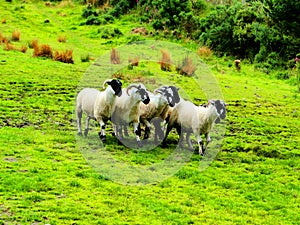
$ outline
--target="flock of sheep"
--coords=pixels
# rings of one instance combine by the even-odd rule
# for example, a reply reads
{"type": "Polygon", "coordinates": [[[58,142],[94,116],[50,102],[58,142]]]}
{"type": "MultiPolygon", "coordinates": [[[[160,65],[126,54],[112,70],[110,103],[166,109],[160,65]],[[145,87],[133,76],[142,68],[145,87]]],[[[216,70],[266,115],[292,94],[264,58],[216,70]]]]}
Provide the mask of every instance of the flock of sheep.
{"type": "Polygon", "coordinates": [[[122,88],[122,82],[117,79],[110,79],[103,82],[103,92],[93,88],[85,88],[78,93],[76,104],[76,110],[78,130],[78,134],[82,135],[81,121],[83,112],[87,115],[84,136],[88,135],[90,118],[96,120],[100,125],[99,137],[104,143],[106,140],[105,125],[109,119],[112,123],[114,134],[119,140],[123,140],[123,134],[127,136],[128,134],[127,128],[129,124],[133,124],[133,129],[136,139],[137,144],[140,148],[142,145],[140,138],[141,134],[141,125],[145,126],[144,140],[148,138],[153,124],[154,128],[154,141],[158,144],[158,140],[162,140],[162,145],[166,147],[166,140],[170,131],[175,127],[180,137],[179,144],[183,148],[184,132],[186,135],[186,141],[189,148],[193,149],[190,138],[192,132],[197,139],[199,150],[199,154],[203,155],[206,148],[211,139],[209,133],[215,124],[226,117],[226,104],[221,100],[209,100],[207,106],[197,106],[192,103],[181,98],[178,92],[179,89],[174,86],[162,86],[151,92],[142,84],[131,84],[126,88],[122,88]],[[206,141],[205,145],[200,135],[205,135],[206,141]]]}

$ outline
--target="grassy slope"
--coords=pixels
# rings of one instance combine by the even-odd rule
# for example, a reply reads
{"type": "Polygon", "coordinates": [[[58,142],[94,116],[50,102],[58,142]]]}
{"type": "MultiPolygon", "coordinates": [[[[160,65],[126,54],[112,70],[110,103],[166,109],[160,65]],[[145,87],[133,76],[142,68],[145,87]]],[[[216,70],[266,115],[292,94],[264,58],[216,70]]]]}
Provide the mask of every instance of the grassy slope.
{"type": "MultiPolygon", "coordinates": [[[[8,37],[14,29],[21,30],[21,45],[36,38],[41,43],[46,43],[57,49],[73,49],[75,64],[69,65],[49,60],[32,57],[32,50],[28,50],[26,54],[0,49],[0,89],[1,93],[0,138],[0,223],[25,224],[39,223],[62,224],[190,224],[296,224],[299,220],[299,196],[300,192],[299,169],[299,95],[295,93],[296,88],[281,81],[268,78],[254,70],[252,66],[243,65],[241,73],[236,73],[233,68],[228,68],[226,59],[211,59],[208,63],[219,81],[226,101],[229,105],[226,135],[222,150],[209,168],[201,173],[198,169],[200,156],[194,155],[188,164],[174,176],[156,185],[138,186],[125,186],[110,181],[93,171],[85,161],[76,145],[72,121],[73,105],[76,87],[82,75],[91,63],[80,63],[80,56],[88,53],[96,57],[112,47],[131,39],[130,30],[139,24],[130,23],[126,18],[110,26],[118,26],[125,35],[118,39],[109,40],[99,39],[98,27],[79,26],[82,6],[70,5],[46,7],[42,4],[22,4],[18,2],[11,4],[5,2],[0,4],[1,18],[6,18],[7,24],[0,24],[0,32],[8,37]],[[67,35],[68,43],[57,43],[58,35],[67,35]],[[50,24],[43,24],[45,18],[50,19],[50,24]]],[[[147,164],[159,161],[161,156],[170,150],[158,149],[148,152],[136,152],[129,149],[115,148],[112,143],[109,148],[117,157],[134,164],[147,164]]]]}

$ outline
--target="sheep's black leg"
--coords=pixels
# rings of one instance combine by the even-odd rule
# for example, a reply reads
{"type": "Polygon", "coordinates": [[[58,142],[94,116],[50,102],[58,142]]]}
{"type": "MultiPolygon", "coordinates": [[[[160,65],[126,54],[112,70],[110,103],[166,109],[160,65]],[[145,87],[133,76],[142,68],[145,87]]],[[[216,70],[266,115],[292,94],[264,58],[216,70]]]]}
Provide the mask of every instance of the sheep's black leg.
{"type": "Polygon", "coordinates": [[[81,124],[82,112],[81,110],[81,112],[77,112],[77,123],[78,131],[78,135],[82,136],[81,124]]]}
{"type": "Polygon", "coordinates": [[[198,134],[194,135],[196,136],[198,143],[199,150],[199,154],[203,156],[204,155],[203,148],[204,150],[203,145],[203,141],[200,135],[198,134]]]}
{"type": "Polygon", "coordinates": [[[135,135],[136,133],[136,139],[138,147],[142,147],[142,144],[140,140],[140,136],[141,134],[138,128],[139,124],[139,123],[134,122],[133,124],[134,130],[135,135]]]}
{"type": "Polygon", "coordinates": [[[101,124],[100,122],[101,130],[99,134],[99,136],[102,142],[106,142],[105,128],[105,124],[102,122],[101,124]]]}
{"type": "Polygon", "coordinates": [[[86,137],[88,135],[89,129],[89,122],[91,118],[88,116],[86,119],[86,127],[84,131],[84,136],[86,137]]]}
{"type": "Polygon", "coordinates": [[[166,140],[168,135],[172,129],[173,127],[169,124],[168,124],[165,136],[162,142],[162,146],[164,147],[168,147],[167,146],[166,140]]]}
{"type": "MultiPolygon", "coordinates": [[[[145,128],[145,130],[144,139],[148,139],[149,137],[150,129],[147,125],[145,128]]],[[[139,125],[139,127],[140,127],[140,126],[139,125]]]]}
{"type": "Polygon", "coordinates": [[[205,134],[206,139],[206,143],[203,149],[203,155],[206,150],[208,145],[211,141],[210,135],[208,134],[209,133],[205,134]]]}

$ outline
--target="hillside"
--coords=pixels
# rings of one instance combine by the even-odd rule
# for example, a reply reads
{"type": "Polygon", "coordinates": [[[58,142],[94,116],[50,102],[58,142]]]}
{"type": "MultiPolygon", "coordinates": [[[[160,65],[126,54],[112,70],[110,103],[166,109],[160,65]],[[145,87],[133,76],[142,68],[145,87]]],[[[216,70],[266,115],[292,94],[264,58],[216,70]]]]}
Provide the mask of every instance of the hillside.
{"type": "Polygon", "coordinates": [[[176,64],[184,55],[177,52],[184,51],[192,57],[197,56],[198,44],[188,39],[168,39],[161,33],[155,34],[151,27],[134,19],[136,15],[130,14],[103,25],[82,25],[84,5],[65,1],[51,4],[38,1],[16,1],[0,3],[0,35],[10,40],[14,31],[20,31],[20,39],[9,43],[17,49],[27,45],[26,53],[15,50],[7,51],[5,42],[0,44],[0,112],[0,224],[297,224],[300,219],[300,182],[299,178],[300,160],[300,119],[300,97],[296,86],[287,81],[275,79],[277,71],[267,74],[245,61],[241,61],[241,71],[237,71],[233,63],[234,58],[204,55],[193,60],[202,66],[195,76],[184,76],[177,73],[174,68],[176,64]],[[77,136],[74,109],[77,91],[87,84],[100,88],[105,77],[120,76],[125,86],[132,82],[143,82],[151,91],[158,85],[169,82],[181,88],[179,94],[198,104],[206,103],[208,93],[202,83],[210,76],[212,82],[217,81],[217,88],[227,104],[227,119],[212,132],[212,142],[206,157],[188,152],[188,159],[181,161],[187,151],[178,151],[179,164],[165,164],[176,149],[178,137],[174,132],[168,139],[169,148],[146,146],[150,149],[139,150],[119,145],[111,133],[111,126],[107,126],[107,143],[103,146],[98,140],[98,127],[92,122],[90,134],[87,138],[77,136]],[[42,57],[34,57],[33,40],[38,40],[38,45],[47,44],[55,51],[72,50],[74,63],[65,63],[42,57]],[[161,71],[156,59],[161,57],[160,49],[168,50],[175,62],[170,72],[161,71]],[[112,74],[112,65],[106,66],[112,48],[117,48],[123,61],[119,70],[112,74]],[[115,167],[110,171],[97,170],[96,161],[112,166],[101,157],[107,155],[115,160],[115,167]],[[127,66],[128,57],[137,53],[141,56],[139,65],[133,69],[127,66]],[[155,52],[151,56],[149,48],[143,59],[143,47],[149,43],[155,43],[155,52]],[[133,34],[132,29],[146,27],[149,35],[133,34]],[[162,168],[165,176],[160,180],[153,176],[162,175],[155,170],[162,168]],[[139,44],[128,44],[136,41],[144,41],[139,44]],[[217,153],[212,151],[220,143],[217,153]],[[148,172],[144,177],[144,167],[148,172]],[[214,153],[215,157],[209,158],[214,153]]]}

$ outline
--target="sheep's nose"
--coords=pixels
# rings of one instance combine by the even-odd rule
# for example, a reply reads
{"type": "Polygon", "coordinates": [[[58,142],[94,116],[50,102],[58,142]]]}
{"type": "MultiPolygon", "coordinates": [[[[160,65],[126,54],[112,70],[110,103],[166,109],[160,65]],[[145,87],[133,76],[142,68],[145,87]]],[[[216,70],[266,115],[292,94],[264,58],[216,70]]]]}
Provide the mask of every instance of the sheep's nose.
{"type": "Polygon", "coordinates": [[[143,103],[147,105],[150,101],[150,98],[145,98],[147,99],[143,100],[143,103]]]}
{"type": "Polygon", "coordinates": [[[122,90],[120,90],[117,94],[117,95],[119,98],[122,94],[122,90]]]}

